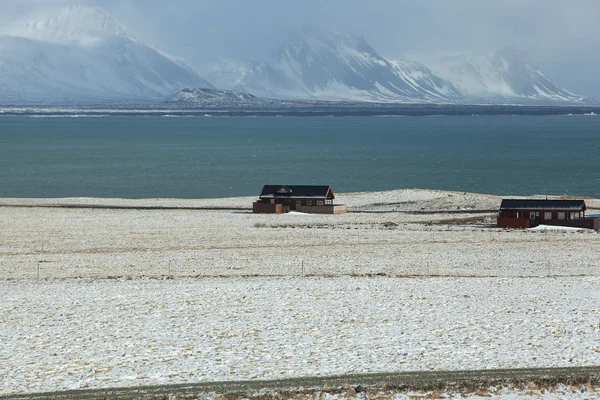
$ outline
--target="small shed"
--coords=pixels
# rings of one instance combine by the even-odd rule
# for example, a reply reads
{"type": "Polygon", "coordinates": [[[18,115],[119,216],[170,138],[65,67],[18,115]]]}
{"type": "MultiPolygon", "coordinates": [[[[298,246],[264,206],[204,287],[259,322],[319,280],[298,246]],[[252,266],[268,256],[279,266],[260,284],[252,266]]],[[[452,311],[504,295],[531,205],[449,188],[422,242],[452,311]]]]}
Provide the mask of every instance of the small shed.
{"type": "Polygon", "coordinates": [[[324,185],[265,185],[262,190],[258,200],[253,203],[253,213],[286,213],[292,211],[308,213],[329,214],[339,214],[347,212],[347,206],[342,204],[334,204],[335,196],[330,186],[324,185]]]}
{"type": "Polygon", "coordinates": [[[586,205],[584,200],[558,200],[536,199],[504,199],[501,204],[497,221],[497,226],[504,228],[528,228],[540,225],[548,225],[587,228],[594,229],[594,219],[587,219],[585,215],[586,209],[586,205]]]}

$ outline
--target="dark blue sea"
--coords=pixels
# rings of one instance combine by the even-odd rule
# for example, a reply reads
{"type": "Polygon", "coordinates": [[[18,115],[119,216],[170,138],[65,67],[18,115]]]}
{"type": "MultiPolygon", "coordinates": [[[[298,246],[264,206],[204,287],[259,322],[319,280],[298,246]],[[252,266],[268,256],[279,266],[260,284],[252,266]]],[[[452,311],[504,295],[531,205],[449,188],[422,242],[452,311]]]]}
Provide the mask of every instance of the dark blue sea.
{"type": "Polygon", "coordinates": [[[336,192],[383,190],[401,188],[427,188],[509,195],[546,194],[564,194],[600,197],[600,117],[595,115],[583,116],[420,116],[416,117],[354,116],[333,117],[319,116],[245,116],[184,117],[146,116],[62,117],[0,116],[0,197],[49,197],[196,198],[258,195],[263,184],[331,184],[336,192]]]}

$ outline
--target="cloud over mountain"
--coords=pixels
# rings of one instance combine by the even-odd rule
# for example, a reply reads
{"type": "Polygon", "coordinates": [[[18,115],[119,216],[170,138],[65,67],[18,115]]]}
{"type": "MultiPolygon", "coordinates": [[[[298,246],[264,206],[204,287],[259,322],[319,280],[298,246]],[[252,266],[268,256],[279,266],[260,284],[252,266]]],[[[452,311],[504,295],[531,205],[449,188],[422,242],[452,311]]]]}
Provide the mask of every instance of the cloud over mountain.
{"type": "Polygon", "coordinates": [[[585,102],[585,98],[562,87],[548,78],[538,69],[529,64],[524,54],[514,47],[508,47],[496,52],[491,52],[474,56],[456,56],[439,58],[428,63],[434,71],[450,81],[462,92],[471,98],[492,101],[526,101],[585,102]]]}
{"type": "Polygon", "coordinates": [[[169,56],[149,46],[128,32],[126,28],[98,7],[77,5],[55,9],[45,15],[37,15],[32,19],[17,23],[0,38],[0,103],[59,103],[124,102],[161,100],[184,87],[213,87],[184,62],[169,56]]]}

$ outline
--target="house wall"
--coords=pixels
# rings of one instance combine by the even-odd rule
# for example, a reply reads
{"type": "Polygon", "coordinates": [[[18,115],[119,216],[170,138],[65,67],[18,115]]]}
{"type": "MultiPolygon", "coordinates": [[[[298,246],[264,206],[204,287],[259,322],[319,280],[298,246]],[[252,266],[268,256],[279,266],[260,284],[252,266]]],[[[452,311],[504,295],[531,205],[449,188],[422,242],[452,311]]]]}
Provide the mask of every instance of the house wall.
{"type": "MultiPolygon", "coordinates": [[[[523,229],[533,227],[540,225],[561,226],[600,230],[600,218],[593,219],[591,218],[569,219],[571,211],[564,210],[552,210],[552,219],[548,220],[544,219],[544,212],[551,212],[548,210],[520,210],[518,219],[515,212],[501,212],[498,217],[497,222],[497,226],[503,228],[523,229]],[[558,219],[558,212],[565,212],[568,219],[560,220],[558,219]],[[541,214],[534,219],[529,218],[531,212],[535,212],[541,214]]],[[[583,217],[583,212],[581,214],[583,217]]]]}
{"type": "Polygon", "coordinates": [[[585,215],[583,211],[576,211],[580,215],[580,219],[570,219],[572,210],[568,210],[528,209],[529,210],[509,211],[501,211],[499,214],[499,218],[505,219],[510,218],[528,220],[531,227],[534,227],[542,224],[546,225],[567,226],[580,226],[579,221],[583,221],[584,215],[585,215]],[[558,212],[564,212],[566,217],[563,221],[558,219],[558,212]],[[545,213],[550,212],[552,217],[551,219],[545,219],[545,213]],[[534,219],[529,218],[532,212],[536,214],[534,219]]]}
{"type": "Polygon", "coordinates": [[[254,202],[253,205],[253,213],[264,214],[278,214],[283,213],[283,205],[281,204],[277,204],[261,202],[254,202]]]}
{"type": "Polygon", "coordinates": [[[544,225],[559,226],[574,227],[578,228],[593,229],[594,227],[594,219],[582,219],[578,220],[552,220],[543,222],[544,225]]]}
{"type": "Polygon", "coordinates": [[[262,214],[277,214],[286,213],[292,210],[305,213],[322,214],[342,214],[347,212],[347,204],[338,205],[306,206],[297,206],[294,208],[290,208],[290,206],[283,204],[276,204],[274,203],[257,201],[253,203],[253,213],[262,214]]]}
{"type": "Polygon", "coordinates": [[[291,197],[289,198],[263,199],[259,199],[256,203],[266,203],[279,204],[284,206],[284,213],[287,206],[288,211],[291,210],[296,210],[300,207],[328,206],[333,206],[333,200],[328,199],[324,198],[311,198],[313,199],[300,198],[300,199],[291,197]]]}
{"type": "Polygon", "coordinates": [[[501,228],[522,229],[530,228],[531,226],[529,219],[510,217],[499,216],[497,219],[497,226],[501,228]]]}
{"type": "MultiPolygon", "coordinates": [[[[329,202],[325,198],[303,199],[298,199],[290,198],[283,201],[284,204],[288,204],[292,210],[300,211],[300,208],[305,207],[312,207],[331,206],[334,204],[326,204],[329,202]]],[[[329,203],[333,203],[330,199],[329,203]]]]}

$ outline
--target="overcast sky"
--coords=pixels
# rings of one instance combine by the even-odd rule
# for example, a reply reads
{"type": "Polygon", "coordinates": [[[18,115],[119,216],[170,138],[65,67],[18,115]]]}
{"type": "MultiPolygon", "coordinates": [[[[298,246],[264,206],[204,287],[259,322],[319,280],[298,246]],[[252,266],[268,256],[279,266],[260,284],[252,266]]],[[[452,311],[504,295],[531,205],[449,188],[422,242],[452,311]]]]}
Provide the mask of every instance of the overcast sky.
{"type": "Polygon", "coordinates": [[[183,58],[200,71],[220,58],[260,60],[266,58],[296,28],[305,24],[361,35],[382,55],[392,59],[414,57],[420,53],[474,53],[498,50],[505,46],[516,46],[527,53],[529,61],[563,86],[584,94],[600,98],[600,83],[597,77],[597,67],[600,61],[600,0],[322,0],[78,0],[0,0],[2,8],[0,23],[39,9],[60,4],[86,3],[100,6],[118,20],[139,38],[168,53],[183,58]]]}

